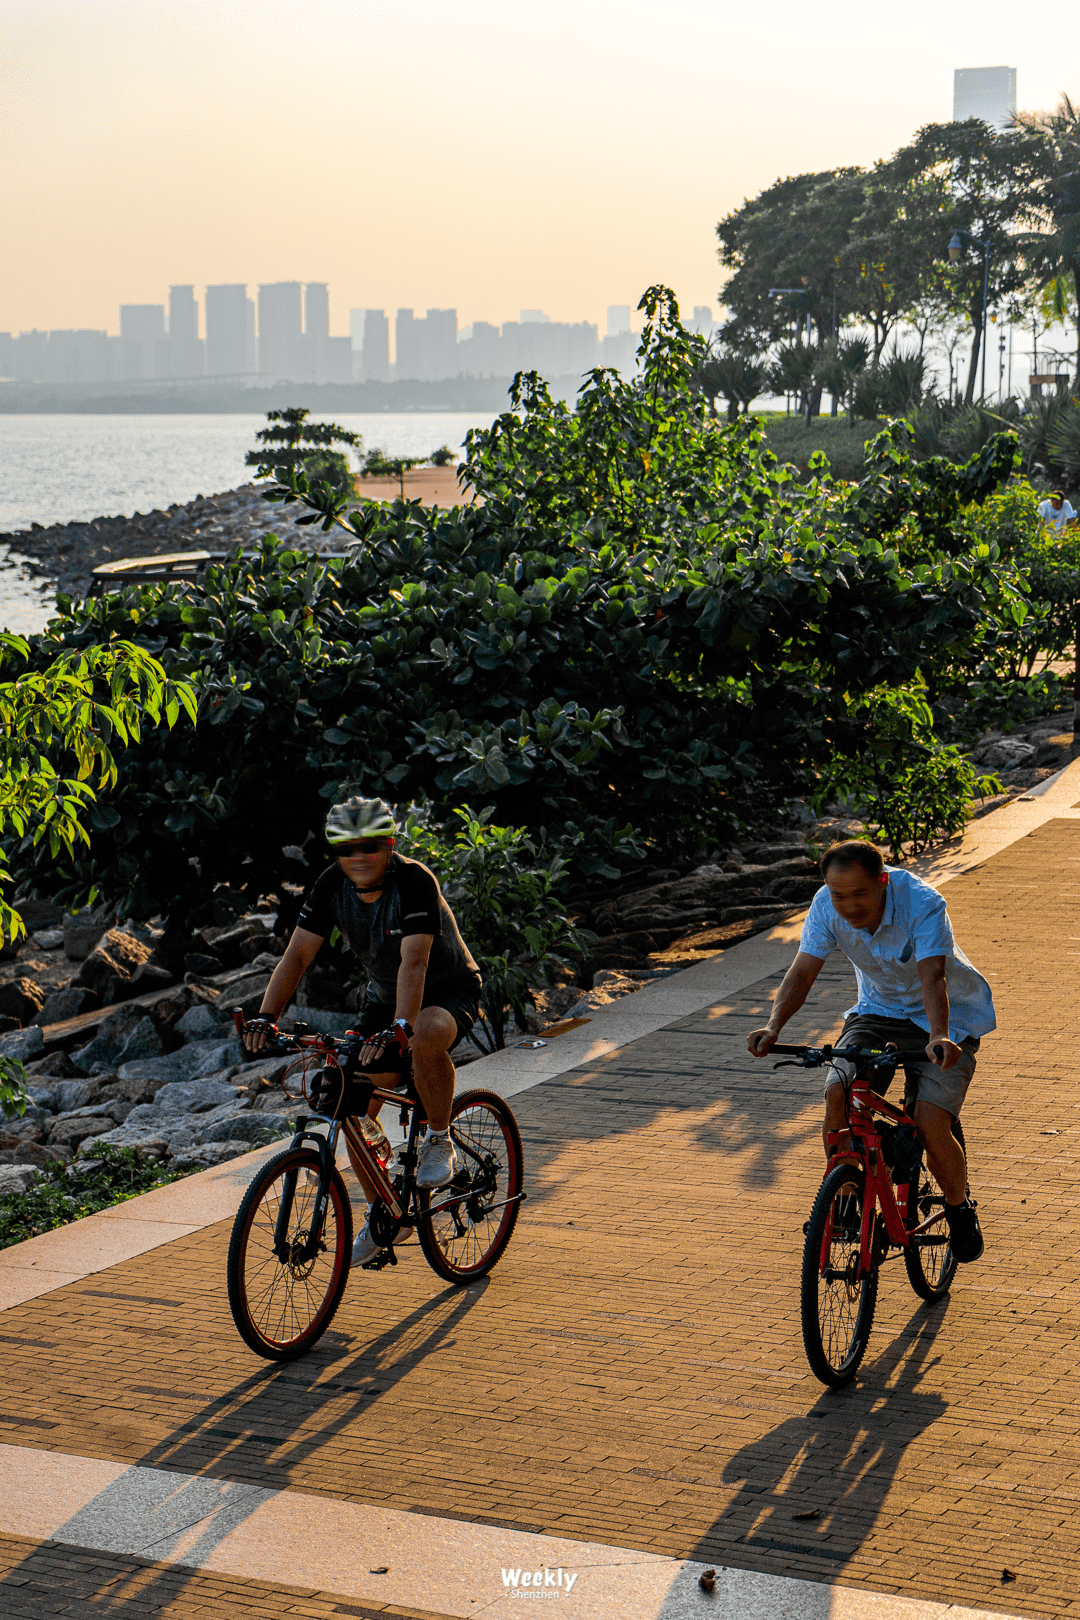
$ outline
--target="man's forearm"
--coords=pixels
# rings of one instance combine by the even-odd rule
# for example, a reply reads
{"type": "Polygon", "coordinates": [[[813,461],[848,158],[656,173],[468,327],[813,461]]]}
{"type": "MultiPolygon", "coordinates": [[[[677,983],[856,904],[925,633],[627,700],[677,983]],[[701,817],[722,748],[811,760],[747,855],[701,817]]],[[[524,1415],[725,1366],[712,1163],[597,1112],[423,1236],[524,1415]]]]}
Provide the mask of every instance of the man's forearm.
{"type": "Polygon", "coordinates": [[[778,1033],[803,1006],[813,982],[808,983],[801,974],[795,974],[790,971],[784,980],[777,995],[767,1026],[773,1032],[778,1033]]]}
{"type": "Polygon", "coordinates": [[[263,997],[260,1014],[275,1022],[284,1010],[288,1007],[303,974],[303,967],[283,958],[275,968],[263,997]]]}
{"type": "Polygon", "coordinates": [[[426,978],[426,966],[421,964],[402,962],[399,968],[396,987],[396,1018],[402,1018],[414,1027],[421,1010],[426,978]]]}
{"type": "Polygon", "coordinates": [[[922,985],[924,1008],[928,1022],[930,1040],[950,1039],[950,1009],[946,975],[942,973],[922,985]]]}

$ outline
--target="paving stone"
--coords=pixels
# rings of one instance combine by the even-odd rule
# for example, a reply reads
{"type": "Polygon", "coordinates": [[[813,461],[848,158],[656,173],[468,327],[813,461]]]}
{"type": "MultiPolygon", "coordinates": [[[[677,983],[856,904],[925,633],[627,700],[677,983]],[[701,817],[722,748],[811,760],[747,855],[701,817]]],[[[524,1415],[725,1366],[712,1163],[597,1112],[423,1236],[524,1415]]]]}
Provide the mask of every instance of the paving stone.
{"type": "MultiPolygon", "coordinates": [[[[0,1438],[18,1444],[562,1534],[911,1598],[1041,1618],[1080,1612],[1080,1134],[1072,1029],[1080,1008],[1080,819],[1053,820],[945,888],[958,941],[994,985],[1000,1030],[985,1039],[964,1116],[988,1249],[983,1262],[961,1270],[948,1301],[929,1309],[912,1294],[900,1264],[885,1266],[871,1344],[857,1385],[834,1395],[807,1371],[798,1324],[802,1231],[821,1173],[821,1076],[749,1059],[744,1036],[765,1019],[779,975],[513,1098],[525,1145],[528,1198],[508,1251],[488,1279],[457,1291],[434,1279],[416,1245],[402,1247],[397,1268],[352,1275],[333,1328],[304,1360],[278,1370],[248,1354],[234,1332],[223,1291],[228,1220],[0,1314],[5,1373],[0,1438]]],[[[787,1036],[793,1041],[828,1039],[855,997],[849,969],[834,957],[787,1036]]],[[[68,1581],[60,1551],[42,1578],[68,1581]]]]}

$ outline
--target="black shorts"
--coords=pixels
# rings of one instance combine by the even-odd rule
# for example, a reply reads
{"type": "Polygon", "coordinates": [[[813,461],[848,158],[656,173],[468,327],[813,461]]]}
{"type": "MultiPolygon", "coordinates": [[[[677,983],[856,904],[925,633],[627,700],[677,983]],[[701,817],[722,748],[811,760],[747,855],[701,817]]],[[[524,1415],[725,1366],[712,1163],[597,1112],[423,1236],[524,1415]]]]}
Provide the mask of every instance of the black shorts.
{"type": "MultiPolygon", "coordinates": [[[[478,985],[461,992],[439,992],[423,998],[422,1007],[437,1005],[449,1012],[457,1024],[457,1032],[451,1049],[470,1034],[479,1012],[480,989],[478,985]]],[[[395,1012],[393,1007],[368,998],[356,1026],[358,1033],[367,1036],[382,1032],[393,1024],[395,1012]]]]}

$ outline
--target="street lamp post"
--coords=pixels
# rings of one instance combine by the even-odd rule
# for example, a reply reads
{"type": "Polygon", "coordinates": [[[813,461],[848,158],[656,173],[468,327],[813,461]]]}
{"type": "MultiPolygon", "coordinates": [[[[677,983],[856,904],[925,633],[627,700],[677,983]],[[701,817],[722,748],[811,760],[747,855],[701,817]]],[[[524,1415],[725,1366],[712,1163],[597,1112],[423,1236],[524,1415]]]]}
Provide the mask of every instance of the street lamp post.
{"type": "Polygon", "coordinates": [[[997,245],[992,239],[981,240],[964,231],[956,229],[948,245],[949,260],[957,263],[962,257],[965,243],[983,250],[984,264],[982,309],[982,331],[981,338],[982,360],[981,403],[985,404],[986,394],[986,350],[989,255],[991,248],[997,245]]]}

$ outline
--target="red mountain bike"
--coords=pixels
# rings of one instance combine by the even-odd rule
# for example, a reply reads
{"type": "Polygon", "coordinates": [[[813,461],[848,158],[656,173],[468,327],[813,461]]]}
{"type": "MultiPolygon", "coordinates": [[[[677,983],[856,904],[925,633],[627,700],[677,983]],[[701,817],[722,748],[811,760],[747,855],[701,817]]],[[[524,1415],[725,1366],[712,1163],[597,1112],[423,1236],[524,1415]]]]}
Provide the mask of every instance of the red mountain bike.
{"type": "MultiPolygon", "coordinates": [[[[298,1063],[285,1074],[302,1073],[302,1098],[319,1097],[319,1109],[311,1114],[326,1130],[313,1131],[308,1115],[300,1115],[290,1146],[260,1167],[238,1207],[227,1259],[228,1298],[237,1331],[252,1350],[269,1360],[288,1360],[311,1348],[333,1321],[349,1278],[353,1236],[350,1198],[335,1158],[341,1132],[379,1193],[369,1215],[370,1230],[385,1249],[365,1269],[397,1264],[393,1244],[403,1228],[415,1228],[426,1261],[441,1278],[462,1286],[488,1274],[509,1243],[523,1200],[523,1151],[517,1124],[507,1104],[496,1094],[475,1088],[454,1099],[449,1133],[458,1151],[459,1168],[448,1185],[430,1191],[416,1188],[418,1145],[428,1126],[411,1074],[411,1054],[405,1054],[400,1085],[391,1091],[379,1088],[358,1068],[365,1037],[351,1031],[342,1037],[310,1033],[299,1023],[292,1034],[267,1041],[259,1055],[298,1053],[298,1063]],[[358,1127],[373,1097],[398,1106],[401,1125],[409,1127],[405,1147],[385,1164],[358,1127]]],[[[242,1036],[245,1020],[238,1010],[233,1017],[242,1036]]],[[[382,1055],[379,1068],[390,1067],[389,1054],[382,1055]]]]}
{"type": "MultiPolygon", "coordinates": [[[[876,1306],[880,1265],[902,1253],[908,1280],[919,1297],[932,1302],[948,1293],[958,1265],[949,1246],[942,1190],[925,1164],[913,1117],[914,1094],[906,1095],[902,1109],[891,1105],[874,1091],[874,1078],[890,1079],[898,1067],[926,1062],[926,1052],[775,1045],[771,1052],[791,1055],[795,1066],[813,1068],[845,1059],[855,1071],[846,1085],[850,1156],[838,1158],[840,1132],[829,1132],[829,1161],[805,1231],[801,1286],[801,1317],[804,1345],[811,1370],[823,1383],[839,1388],[854,1379],[868,1342],[876,1306]]],[[[951,1131],[963,1149],[965,1140],[959,1120],[954,1119],[951,1131]]]]}

